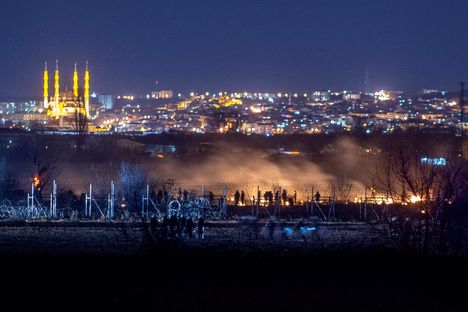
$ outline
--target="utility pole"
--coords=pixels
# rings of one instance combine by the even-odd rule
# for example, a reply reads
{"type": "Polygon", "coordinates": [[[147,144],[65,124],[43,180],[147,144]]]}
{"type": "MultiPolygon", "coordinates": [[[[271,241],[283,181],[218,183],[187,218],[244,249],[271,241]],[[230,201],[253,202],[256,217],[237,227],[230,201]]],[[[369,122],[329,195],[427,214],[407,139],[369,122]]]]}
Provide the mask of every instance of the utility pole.
{"type": "Polygon", "coordinates": [[[460,97],[459,101],[460,111],[460,120],[458,129],[460,138],[459,152],[459,156],[463,158],[467,156],[464,149],[464,128],[466,120],[464,115],[465,103],[464,86],[465,84],[462,80],[460,83],[461,90],[460,88],[460,97]]]}
{"type": "Polygon", "coordinates": [[[52,187],[52,192],[50,195],[50,215],[52,218],[56,218],[57,216],[57,185],[55,181],[56,180],[53,180],[52,187]]]}
{"type": "Polygon", "coordinates": [[[85,217],[90,217],[91,219],[92,213],[92,184],[90,184],[89,189],[89,195],[86,194],[85,199],[85,217]]]}
{"type": "MultiPolygon", "coordinates": [[[[114,211],[115,193],[115,189],[114,182],[112,179],[111,184],[111,189],[109,194],[108,195],[107,207],[106,216],[109,220],[114,218],[114,211]]],[[[143,208],[143,205],[142,206],[143,208]]]]}
{"type": "Polygon", "coordinates": [[[370,84],[369,73],[369,69],[367,65],[366,67],[365,79],[364,84],[364,93],[366,94],[370,93],[370,84]]]}
{"type": "Polygon", "coordinates": [[[464,86],[465,84],[462,80],[460,83],[461,87],[460,94],[460,98],[459,102],[460,108],[460,121],[461,127],[463,127],[464,117],[464,86]]]}

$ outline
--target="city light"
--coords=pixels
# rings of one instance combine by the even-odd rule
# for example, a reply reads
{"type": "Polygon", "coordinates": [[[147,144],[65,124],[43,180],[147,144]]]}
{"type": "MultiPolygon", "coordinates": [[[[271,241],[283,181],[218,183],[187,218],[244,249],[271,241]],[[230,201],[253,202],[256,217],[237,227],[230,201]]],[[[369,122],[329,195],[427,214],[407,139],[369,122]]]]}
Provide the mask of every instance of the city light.
{"type": "Polygon", "coordinates": [[[422,157],[420,161],[421,161],[421,164],[431,165],[438,166],[445,166],[447,163],[446,159],[442,157],[434,158],[422,157]]]}
{"type": "MultiPolygon", "coordinates": [[[[129,94],[113,96],[94,92],[80,104],[60,90],[59,73],[55,71],[54,95],[49,97],[48,72],[44,71],[44,100],[21,103],[0,103],[1,124],[33,131],[37,125],[44,125],[51,131],[58,130],[73,131],[76,127],[71,118],[77,112],[86,115],[88,131],[93,132],[113,131],[118,133],[137,132],[160,133],[173,129],[196,133],[219,133],[221,127],[223,132],[234,132],[263,135],[300,133],[313,134],[329,134],[339,132],[355,132],[359,116],[362,132],[369,135],[377,133],[390,134],[398,130],[405,131],[413,127],[425,127],[429,129],[450,129],[463,130],[468,128],[460,123],[458,102],[451,97],[450,93],[426,90],[426,94],[435,94],[434,98],[426,99],[404,94],[400,91],[380,90],[366,97],[363,92],[348,90],[316,90],[309,93],[288,93],[278,92],[272,97],[270,92],[220,91],[213,93],[207,91],[198,96],[198,92],[191,91],[188,98],[184,98],[183,93],[168,89],[152,91],[140,96],[129,94]],[[223,120],[217,125],[211,121],[224,115],[223,120]],[[66,122],[59,125],[59,117],[65,117],[66,122]],[[87,104],[90,97],[92,103],[87,104]]],[[[441,157],[421,157],[421,165],[445,166],[447,161],[441,157]]],[[[77,86],[79,74],[75,70],[73,78],[73,92],[81,92],[77,86]]],[[[89,92],[89,71],[85,70],[85,91],[89,92]]],[[[80,93],[77,101],[82,98],[80,93]]]]}
{"type": "Polygon", "coordinates": [[[5,1],[1,2],[0,121],[0,254],[2,261],[2,284],[18,306],[28,302],[38,311],[40,304],[68,307],[81,305],[89,309],[122,307],[129,311],[157,310],[162,311],[208,310],[211,306],[234,311],[260,310],[297,311],[329,310],[360,311],[376,303],[372,310],[455,310],[455,299],[464,300],[468,247],[468,81],[468,0],[448,1],[110,1],[5,1]],[[443,300],[440,288],[447,291],[450,300],[443,300]],[[349,285],[356,294],[341,290],[349,285]]]}

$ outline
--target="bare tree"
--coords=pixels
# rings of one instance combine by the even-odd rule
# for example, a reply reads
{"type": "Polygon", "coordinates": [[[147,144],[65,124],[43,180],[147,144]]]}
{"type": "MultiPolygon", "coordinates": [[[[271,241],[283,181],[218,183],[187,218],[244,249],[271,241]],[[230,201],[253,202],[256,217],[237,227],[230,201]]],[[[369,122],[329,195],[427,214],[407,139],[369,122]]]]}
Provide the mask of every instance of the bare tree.
{"type": "Polygon", "coordinates": [[[61,174],[60,149],[46,142],[42,142],[36,138],[29,145],[25,147],[24,153],[31,165],[29,173],[31,180],[35,187],[37,196],[41,196],[43,189],[47,186],[61,174]]]}
{"type": "Polygon", "coordinates": [[[12,175],[10,170],[9,170],[7,157],[3,156],[4,157],[0,157],[0,200],[1,200],[6,197],[14,195],[13,193],[14,191],[17,186],[17,182],[16,177],[12,175]]]}
{"type": "Polygon", "coordinates": [[[77,134],[77,146],[80,150],[81,149],[85,143],[86,139],[86,136],[88,132],[88,118],[85,112],[84,111],[84,103],[81,101],[76,101],[75,104],[76,107],[74,119],[75,126],[75,130],[77,134]]]}
{"type": "Polygon", "coordinates": [[[144,170],[141,166],[129,164],[125,162],[122,162],[118,173],[119,177],[119,189],[121,193],[122,198],[128,203],[129,210],[133,210],[139,211],[140,202],[142,194],[145,189],[145,186],[147,181],[147,177],[144,170]]]}
{"type": "Polygon", "coordinates": [[[120,178],[117,174],[118,169],[116,165],[112,162],[106,163],[91,163],[89,170],[91,178],[91,182],[93,185],[93,189],[95,193],[103,196],[107,194],[110,189],[110,185],[111,181],[120,178]]]}
{"type": "Polygon", "coordinates": [[[353,189],[353,184],[351,180],[347,179],[343,176],[341,176],[336,179],[336,183],[337,187],[336,186],[337,199],[343,201],[347,202],[350,200],[350,196],[353,189]]]}
{"type": "Polygon", "coordinates": [[[5,197],[5,196],[7,192],[8,178],[6,162],[6,158],[4,156],[0,158],[0,197],[5,197]]]}
{"type": "Polygon", "coordinates": [[[448,162],[445,169],[442,172],[442,180],[444,182],[441,186],[437,195],[437,217],[440,221],[438,230],[439,244],[439,252],[443,254],[450,253],[458,253],[462,247],[462,240],[467,224],[468,196],[468,173],[461,160],[457,158],[448,162]]]}
{"type": "Polygon", "coordinates": [[[456,159],[450,159],[441,163],[433,161],[423,161],[423,154],[414,145],[403,143],[387,153],[382,164],[376,171],[376,185],[378,189],[388,195],[394,203],[385,221],[387,222],[388,232],[395,241],[405,247],[413,248],[424,253],[431,253],[442,252],[448,242],[446,238],[451,229],[448,225],[452,223],[447,217],[453,203],[460,199],[462,194],[467,191],[465,178],[463,176],[463,164],[456,159]]]}

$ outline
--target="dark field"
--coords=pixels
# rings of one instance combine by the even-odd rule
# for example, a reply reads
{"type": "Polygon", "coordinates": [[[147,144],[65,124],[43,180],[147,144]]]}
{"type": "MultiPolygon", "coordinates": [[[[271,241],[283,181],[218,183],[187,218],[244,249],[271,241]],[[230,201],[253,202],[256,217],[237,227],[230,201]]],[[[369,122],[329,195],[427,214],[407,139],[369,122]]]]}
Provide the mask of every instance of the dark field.
{"type": "Polygon", "coordinates": [[[233,222],[207,222],[204,239],[188,238],[172,240],[168,239],[153,241],[152,237],[148,236],[148,230],[140,223],[111,223],[89,222],[74,223],[64,222],[2,222],[0,234],[0,253],[7,254],[103,255],[147,255],[167,247],[173,247],[181,250],[212,249],[225,249],[230,251],[248,253],[248,248],[277,255],[287,255],[289,249],[293,253],[301,253],[305,254],[319,251],[324,248],[350,246],[366,247],[377,245],[385,245],[385,237],[379,232],[378,228],[370,226],[364,223],[337,223],[303,224],[311,229],[308,233],[303,234],[294,228],[297,223],[287,222],[278,225],[274,230],[273,239],[270,239],[265,221],[256,225],[233,222]]]}
{"type": "MultiPolygon", "coordinates": [[[[315,223],[321,239],[313,234],[305,240],[296,234],[284,238],[278,228],[273,241],[261,229],[256,240],[250,227],[232,223],[207,223],[205,240],[152,241],[142,224],[85,222],[76,224],[49,222],[7,222],[0,227],[0,249],[3,289],[20,306],[55,303],[68,305],[73,302],[73,308],[126,308],[132,310],[148,307],[170,311],[215,309],[222,307],[230,311],[248,310],[297,311],[316,309],[347,309],[354,305],[393,310],[403,305],[412,311],[429,307],[438,310],[453,310],[457,303],[464,300],[465,282],[468,277],[465,257],[425,257],[400,251],[385,245],[374,227],[361,223],[315,223]],[[441,299],[440,285],[450,292],[447,300],[441,299]],[[20,300],[26,290],[29,300],[20,300]],[[389,292],[393,300],[388,299],[389,292]]],[[[284,223],[283,228],[293,224],[284,223]]]]}
{"type": "MultiPolygon", "coordinates": [[[[332,136],[300,136],[265,138],[256,137],[167,135],[151,137],[90,137],[80,151],[74,148],[74,138],[38,135],[36,139],[19,135],[10,150],[4,153],[7,171],[14,177],[11,188],[3,198],[25,202],[34,168],[33,156],[37,154],[43,164],[50,155],[57,155],[57,170],[46,175],[42,201],[47,207],[51,181],[55,177],[59,186],[58,209],[64,209],[68,190],[78,199],[92,181],[96,198],[107,198],[110,180],[115,180],[118,193],[125,181],[119,173],[122,163],[130,164],[135,171],[145,173],[135,189],[138,193],[130,209],[137,213],[145,185],[153,182],[155,191],[172,185],[175,196],[179,186],[195,190],[198,196],[202,184],[218,198],[224,185],[228,183],[227,198],[231,198],[236,189],[245,191],[248,206],[258,187],[262,193],[282,187],[291,195],[296,191],[300,202],[319,190],[325,203],[331,194],[330,187],[333,183],[337,188],[336,218],[334,223],[318,222],[303,225],[317,228],[304,234],[296,230],[296,224],[285,222],[276,229],[272,240],[263,222],[255,226],[230,222],[207,222],[205,239],[154,240],[147,228],[136,222],[14,222],[6,221],[0,224],[0,265],[2,286],[17,298],[16,303],[59,302],[82,310],[97,307],[124,307],[131,311],[140,311],[139,307],[149,306],[161,311],[204,310],[211,307],[234,311],[255,310],[288,311],[340,309],[351,310],[352,303],[370,307],[372,311],[388,310],[418,310],[428,307],[432,310],[456,310],[455,302],[466,299],[468,259],[464,256],[423,254],[414,249],[406,251],[391,242],[376,220],[383,216],[383,205],[369,204],[367,223],[355,221],[363,219],[354,197],[363,197],[363,185],[378,185],[378,170],[385,152],[398,142],[413,142],[423,155],[451,157],[458,149],[459,139],[428,135],[376,137],[332,136]],[[158,157],[138,148],[132,149],[130,141],[146,145],[173,144],[178,151],[158,157]],[[300,156],[283,155],[277,151],[281,149],[300,151],[300,156]],[[441,291],[450,291],[450,301],[441,301],[441,291]]],[[[282,207],[281,219],[308,218],[306,207],[299,205],[295,207],[282,207]]],[[[449,216],[465,228],[465,200],[457,204],[457,213],[449,216]]],[[[251,214],[251,207],[231,207],[229,217],[251,214]]],[[[83,202],[77,200],[76,209],[81,213],[84,208],[83,202]]],[[[270,212],[260,209],[259,216],[267,219],[270,212]]],[[[390,214],[398,216],[398,212],[390,206],[390,214]]],[[[376,195],[386,195],[382,188],[376,195]]],[[[417,217],[407,213],[403,216],[417,217]]]]}

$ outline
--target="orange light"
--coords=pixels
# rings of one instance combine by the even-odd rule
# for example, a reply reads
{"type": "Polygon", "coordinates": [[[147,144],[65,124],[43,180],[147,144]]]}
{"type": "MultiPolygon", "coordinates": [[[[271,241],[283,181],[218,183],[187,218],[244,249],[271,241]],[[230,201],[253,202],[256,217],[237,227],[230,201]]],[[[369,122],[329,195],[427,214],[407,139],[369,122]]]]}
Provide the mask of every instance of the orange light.
{"type": "Polygon", "coordinates": [[[40,180],[38,176],[34,176],[33,181],[34,186],[37,188],[39,186],[40,180]]]}
{"type": "Polygon", "coordinates": [[[418,195],[412,195],[410,199],[410,202],[413,203],[421,202],[422,200],[420,196],[418,195]]]}

